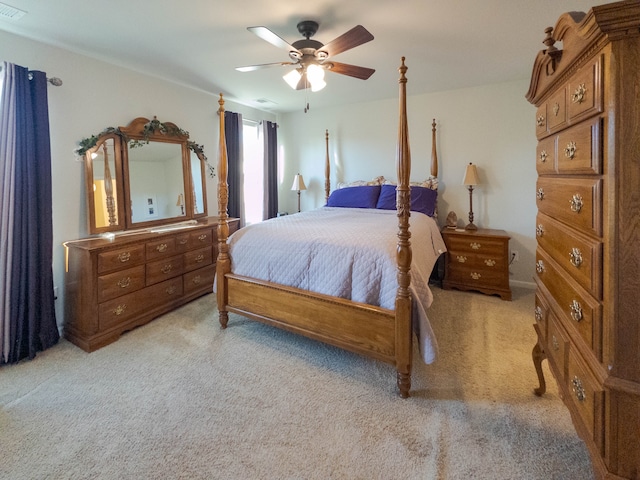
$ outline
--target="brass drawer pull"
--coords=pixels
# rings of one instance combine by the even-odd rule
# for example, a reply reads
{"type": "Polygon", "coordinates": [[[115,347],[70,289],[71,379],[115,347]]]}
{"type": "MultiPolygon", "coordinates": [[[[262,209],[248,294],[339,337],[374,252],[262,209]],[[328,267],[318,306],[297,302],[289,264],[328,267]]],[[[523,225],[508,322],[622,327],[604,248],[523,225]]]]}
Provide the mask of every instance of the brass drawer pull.
{"type": "Polygon", "coordinates": [[[555,114],[553,115],[557,117],[560,109],[560,107],[559,103],[556,102],[553,107],[553,112],[555,114]]]}
{"type": "Polygon", "coordinates": [[[159,252],[163,252],[167,250],[168,246],[167,244],[163,243],[164,244],[159,244],[156,248],[157,251],[159,252]]]}
{"type": "Polygon", "coordinates": [[[537,322],[541,322],[543,317],[543,311],[541,307],[540,306],[536,306],[534,311],[534,315],[537,322]]]}
{"type": "Polygon", "coordinates": [[[541,115],[537,117],[536,122],[537,126],[540,127],[544,126],[545,118],[543,115],[541,115]]]}
{"type": "Polygon", "coordinates": [[[544,190],[543,188],[539,188],[536,193],[536,196],[538,200],[542,201],[544,198],[544,190]]]}
{"type": "Polygon", "coordinates": [[[201,283],[201,277],[199,274],[192,279],[192,283],[197,285],[201,283]]]}
{"type": "Polygon", "coordinates": [[[495,260],[491,259],[485,259],[484,262],[487,266],[491,267],[495,266],[496,262],[495,260]]]}
{"type": "Polygon", "coordinates": [[[172,265],[170,264],[166,264],[161,268],[161,272],[165,274],[169,273],[172,269],[172,265]]]}
{"type": "Polygon", "coordinates": [[[586,393],[581,381],[578,376],[574,376],[573,380],[572,381],[572,390],[578,400],[578,401],[582,402],[586,400],[586,393]]]}
{"type": "Polygon", "coordinates": [[[578,268],[582,265],[583,259],[582,254],[579,248],[578,248],[573,247],[572,250],[569,255],[570,259],[570,263],[575,267],[578,268]]]}
{"type": "Polygon", "coordinates": [[[126,303],[121,305],[119,305],[113,310],[113,314],[117,316],[118,316],[122,315],[125,311],[127,307],[126,303]]]}
{"type": "Polygon", "coordinates": [[[570,159],[574,159],[576,153],[577,147],[575,142],[571,140],[567,145],[564,150],[565,154],[565,158],[566,157],[570,159]]]}
{"type": "Polygon", "coordinates": [[[198,238],[201,242],[207,239],[208,235],[206,234],[201,234],[198,238]]]}
{"type": "Polygon", "coordinates": [[[117,285],[122,288],[126,288],[130,286],[131,282],[131,281],[130,277],[120,279],[117,283],[117,285]]]}
{"type": "Polygon", "coordinates": [[[184,245],[187,244],[188,240],[189,239],[181,239],[179,242],[180,245],[184,245]]]}
{"type": "Polygon", "coordinates": [[[559,343],[555,335],[552,335],[552,346],[555,351],[559,350],[559,343]]]}
{"type": "Polygon", "coordinates": [[[545,163],[548,157],[546,150],[542,150],[540,154],[540,159],[541,163],[545,163]]]}
{"type": "Polygon", "coordinates": [[[169,295],[172,295],[176,293],[177,289],[173,284],[166,289],[166,293],[169,295]]]}
{"type": "Polygon", "coordinates": [[[583,199],[580,194],[574,194],[570,202],[571,211],[578,213],[580,213],[581,209],[583,206],[583,199]]]}
{"type": "Polygon", "coordinates": [[[584,83],[583,83],[579,85],[571,96],[572,102],[574,103],[578,103],[578,104],[582,103],[585,99],[587,89],[584,83]]]}
{"type": "Polygon", "coordinates": [[[574,299],[570,305],[571,318],[572,317],[576,322],[580,322],[583,318],[583,313],[582,308],[579,302],[575,300],[574,299]]]}
{"type": "Polygon", "coordinates": [[[544,228],[542,224],[539,224],[536,228],[536,236],[538,237],[542,237],[544,233],[544,228]]]}
{"type": "Polygon", "coordinates": [[[479,250],[481,248],[481,244],[480,244],[476,242],[472,242],[471,244],[470,242],[470,247],[475,250],[479,250]]]}
{"type": "Polygon", "coordinates": [[[480,274],[476,272],[472,272],[470,275],[472,279],[477,280],[479,280],[481,278],[481,274],[480,274]]]}
{"type": "Polygon", "coordinates": [[[122,263],[124,263],[130,260],[131,255],[130,252],[123,252],[119,254],[117,258],[122,263]]]}
{"type": "Polygon", "coordinates": [[[197,263],[201,263],[204,259],[206,257],[202,254],[198,255],[195,259],[196,264],[197,263]]]}
{"type": "Polygon", "coordinates": [[[467,259],[467,257],[465,256],[460,255],[456,256],[456,258],[459,263],[465,263],[467,259]]]}
{"type": "Polygon", "coordinates": [[[545,272],[545,268],[544,263],[542,260],[538,260],[536,263],[536,272],[540,274],[545,272]]]}

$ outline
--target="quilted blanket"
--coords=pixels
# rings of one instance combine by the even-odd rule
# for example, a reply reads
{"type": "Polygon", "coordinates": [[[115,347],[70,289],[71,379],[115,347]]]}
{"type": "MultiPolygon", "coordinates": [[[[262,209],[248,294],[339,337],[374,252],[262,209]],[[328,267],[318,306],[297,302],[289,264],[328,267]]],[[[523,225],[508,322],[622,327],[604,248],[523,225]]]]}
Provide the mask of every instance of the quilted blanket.
{"type": "MultiPolygon", "coordinates": [[[[398,222],[395,211],[372,209],[322,207],[311,211],[280,217],[244,227],[233,234],[228,241],[231,260],[231,271],[237,274],[394,310],[397,287],[397,262],[396,257],[398,222]]],[[[428,285],[429,276],[439,255],[446,249],[435,220],[421,213],[411,211],[410,226],[412,250],[411,283],[410,288],[413,299],[413,325],[418,336],[423,360],[429,364],[435,359],[437,346],[426,312],[433,298],[428,285]]]]}

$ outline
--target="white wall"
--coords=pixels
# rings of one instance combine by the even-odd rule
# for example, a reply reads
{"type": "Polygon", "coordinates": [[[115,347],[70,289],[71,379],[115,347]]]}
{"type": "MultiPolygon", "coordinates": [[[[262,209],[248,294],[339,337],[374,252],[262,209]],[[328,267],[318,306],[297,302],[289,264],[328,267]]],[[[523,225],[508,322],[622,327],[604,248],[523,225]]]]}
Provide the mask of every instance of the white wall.
{"type": "MultiPolygon", "coordinates": [[[[532,286],[536,242],[535,237],[535,158],[534,109],[523,97],[529,86],[528,78],[520,81],[411,97],[410,69],[408,75],[408,117],[412,162],[412,180],[420,180],[428,177],[432,146],[431,121],[436,118],[440,181],[438,213],[442,225],[450,210],[456,211],[461,227],[468,221],[469,191],[461,184],[466,166],[470,161],[477,165],[482,184],[475,189],[473,195],[474,223],[480,227],[506,230],[511,237],[510,248],[519,252],[520,261],[511,265],[511,281],[513,285],[532,286]]],[[[309,113],[296,112],[280,116],[279,123],[286,136],[282,138],[284,157],[284,178],[292,179],[284,183],[280,194],[281,210],[296,211],[296,194],[288,189],[295,173],[302,173],[309,189],[301,193],[301,206],[304,211],[324,204],[325,129],[329,129],[332,188],[340,181],[368,179],[381,175],[396,180],[395,160],[398,126],[398,99],[323,109],[313,103],[313,95],[309,113]]]]}
{"type": "MultiPolygon", "coordinates": [[[[217,165],[218,129],[218,96],[178,85],[5,32],[0,30],[0,59],[32,69],[45,71],[49,77],[59,77],[64,81],[61,87],[50,86],[48,90],[52,160],[54,271],[54,282],[58,289],[56,313],[59,326],[63,324],[64,280],[64,255],[63,242],[88,236],[85,191],[83,172],[84,165],[73,153],[81,139],[97,134],[107,127],[125,126],[136,117],[157,117],[161,121],[170,121],[189,132],[192,140],[203,145],[210,164],[217,165]]],[[[275,116],[227,101],[225,107],[255,120],[275,120],[275,116]]],[[[217,215],[217,179],[207,178],[208,215],[217,215]]]]}

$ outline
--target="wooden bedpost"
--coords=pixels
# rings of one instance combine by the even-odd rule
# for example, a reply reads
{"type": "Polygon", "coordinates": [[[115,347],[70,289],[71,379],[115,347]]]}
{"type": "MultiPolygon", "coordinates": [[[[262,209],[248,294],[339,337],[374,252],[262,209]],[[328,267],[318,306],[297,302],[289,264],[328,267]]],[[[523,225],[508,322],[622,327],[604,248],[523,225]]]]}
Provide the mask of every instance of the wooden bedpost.
{"type": "Polygon", "coordinates": [[[438,162],[436,146],[436,122],[433,118],[432,127],[432,145],[431,168],[431,173],[430,171],[431,176],[437,178],[438,174],[438,162]]]}
{"type": "Polygon", "coordinates": [[[407,120],[406,97],[406,75],[405,57],[402,57],[402,63],[399,69],[400,74],[399,85],[399,124],[396,162],[398,182],[396,193],[396,198],[398,222],[398,235],[397,254],[398,270],[397,274],[398,286],[395,303],[396,327],[396,359],[397,383],[401,398],[408,398],[411,385],[412,352],[411,295],[409,290],[410,280],[410,268],[412,257],[409,228],[410,206],[410,188],[409,184],[411,169],[411,163],[407,120]]]}
{"type": "Polygon", "coordinates": [[[219,116],[219,141],[218,164],[218,224],[217,228],[218,250],[218,254],[216,267],[217,301],[219,313],[219,321],[222,328],[226,328],[228,321],[228,313],[226,309],[227,301],[227,294],[225,274],[230,272],[230,259],[228,253],[228,248],[227,241],[229,233],[227,208],[228,206],[228,185],[227,180],[228,164],[225,134],[224,103],[222,92],[218,100],[219,106],[218,114],[219,116]]]}
{"type": "Polygon", "coordinates": [[[326,150],[325,169],[325,204],[327,204],[329,199],[330,191],[330,167],[329,144],[329,133],[327,128],[325,135],[326,150]]]}

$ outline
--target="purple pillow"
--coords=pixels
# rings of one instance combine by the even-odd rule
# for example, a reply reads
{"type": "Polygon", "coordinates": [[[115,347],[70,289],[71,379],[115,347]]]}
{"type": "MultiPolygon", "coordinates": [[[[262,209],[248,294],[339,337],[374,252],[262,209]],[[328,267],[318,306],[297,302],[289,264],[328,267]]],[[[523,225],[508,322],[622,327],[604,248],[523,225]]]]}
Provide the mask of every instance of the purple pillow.
{"type": "Polygon", "coordinates": [[[381,188],[378,184],[374,186],[362,186],[348,187],[336,190],[331,193],[326,206],[331,207],[367,208],[376,208],[381,188]]]}
{"type": "MultiPolygon", "coordinates": [[[[429,188],[416,186],[411,186],[411,205],[410,210],[420,212],[432,217],[435,212],[437,197],[437,191],[429,188]]],[[[376,208],[381,209],[396,210],[396,185],[386,184],[382,186],[376,208]]]]}

